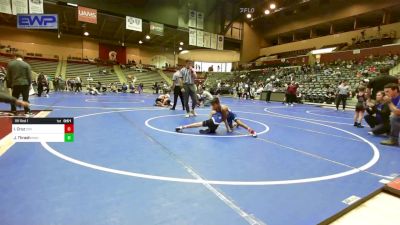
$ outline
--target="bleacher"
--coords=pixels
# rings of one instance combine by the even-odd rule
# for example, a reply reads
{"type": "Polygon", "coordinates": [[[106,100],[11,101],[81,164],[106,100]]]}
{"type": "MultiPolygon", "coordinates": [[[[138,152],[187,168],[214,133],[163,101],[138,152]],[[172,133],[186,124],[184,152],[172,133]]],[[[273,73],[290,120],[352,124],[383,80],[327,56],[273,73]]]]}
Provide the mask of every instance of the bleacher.
{"type": "Polygon", "coordinates": [[[211,72],[209,73],[208,73],[206,81],[204,83],[206,87],[207,88],[211,90],[211,89],[215,88],[216,84],[219,82],[224,83],[227,81],[233,80],[234,78],[234,74],[230,72],[211,72]]]}
{"type": "Polygon", "coordinates": [[[6,64],[12,60],[12,57],[3,55],[0,54],[0,62],[5,63],[6,64]]]}
{"type": "Polygon", "coordinates": [[[382,39],[374,39],[361,41],[357,42],[347,48],[350,50],[367,48],[378,47],[385,45],[391,44],[393,43],[395,39],[391,38],[384,38],[382,39]]]}
{"type": "Polygon", "coordinates": [[[78,76],[80,77],[83,83],[83,85],[91,84],[92,85],[98,83],[96,82],[101,82],[102,84],[119,83],[119,80],[117,75],[113,72],[112,73],[112,68],[107,66],[98,66],[94,64],[74,63],[70,62],[69,61],[67,65],[66,76],[66,80],[75,78],[78,76]],[[94,80],[89,82],[88,83],[89,74],[90,72],[90,77],[94,80]],[[103,70],[108,72],[102,73],[103,70]]]}
{"type": "Polygon", "coordinates": [[[144,85],[144,89],[145,91],[149,91],[152,90],[152,87],[155,82],[158,82],[159,85],[162,81],[165,82],[166,82],[157,71],[145,71],[141,72],[136,70],[123,70],[124,73],[127,78],[131,76],[132,78],[136,76],[136,80],[135,84],[136,86],[141,83],[144,85]]]}
{"type": "Polygon", "coordinates": [[[52,80],[53,80],[56,74],[57,67],[58,65],[58,61],[43,60],[30,58],[26,58],[25,60],[31,67],[34,72],[39,73],[43,72],[46,75],[52,80]]]}
{"type": "Polygon", "coordinates": [[[292,51],[284,52],[278,54],[278,58],[286,58],[298,56],[302,55],[306,55],[311,51],[315,49],[316,48],[307,48],[309,49],[296,50],[292,51]]]}
{"type": "MultiPolygon", "coordinates": [[[[58,62],[58,61],[49,60],[45,60],[30,58],[25,58],[24,61],[26,61],[31,67],[33,72],[38,73],[42,72],[50,78],[53,79],[56,73],[58,62]]],[[[10,63],[9,62],[14,59],[10,56],[6,55],[0,55],[0,62],[4,64],[10,63]]]]}

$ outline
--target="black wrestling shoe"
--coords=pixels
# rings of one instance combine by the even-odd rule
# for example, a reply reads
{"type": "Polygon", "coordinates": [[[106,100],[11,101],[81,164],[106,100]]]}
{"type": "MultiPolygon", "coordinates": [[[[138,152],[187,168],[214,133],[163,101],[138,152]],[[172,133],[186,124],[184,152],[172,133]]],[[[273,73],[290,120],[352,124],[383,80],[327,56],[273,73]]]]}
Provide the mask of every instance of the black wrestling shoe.
{"type": "Polygon", "coordinates": [[[357,128],[364,128],[363,124],[362,126],[361,123],[358,123],[357,126],[357,128]]]}
{"type": "Polygon", "coordinates": [[[175,108],[170,108],[170,110],[175,110],[175,108]]]}
{"type": "Polygon", "coordinates": [[[211,133],[210,129],[202,129],[204,130],[199,130],[199,133],[202,134],[210,134],[211,133]]]}
{"type": "Polygon", "coordinates": [[[353,126],[357,127],[358,125],[357,121],[356,123],[355,121],[353,126]]]}
{"type": "Polygon", "coordinates": [[[183,132],[183,128],[181,125],[180,127],[176,127],[175,130],[176,132],[181,133],[183,132]]]}

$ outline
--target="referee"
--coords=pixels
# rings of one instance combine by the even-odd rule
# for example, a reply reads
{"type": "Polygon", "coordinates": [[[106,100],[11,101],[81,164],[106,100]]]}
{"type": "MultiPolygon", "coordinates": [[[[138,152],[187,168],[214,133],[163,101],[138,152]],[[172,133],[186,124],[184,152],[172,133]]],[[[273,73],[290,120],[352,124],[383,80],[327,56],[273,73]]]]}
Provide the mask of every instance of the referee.
{"type": "Polygon", "coordinates": [[[197,115],[194,110],[197,103],[197,89],[195,83],[194,83],[197,76],[196,72],[193,69],[193,62],[189,60],[186,61],[186,66],[180,70],[181,76],[182,74],[183,88],[180,90],[182,91],[184,95],[184,99],[185,107],[187,113],[186,113],[185,117],[195,116],[197,115]],[[192,101],[192,106],[193,107],[189,108],[189,95],[192,101]]]}

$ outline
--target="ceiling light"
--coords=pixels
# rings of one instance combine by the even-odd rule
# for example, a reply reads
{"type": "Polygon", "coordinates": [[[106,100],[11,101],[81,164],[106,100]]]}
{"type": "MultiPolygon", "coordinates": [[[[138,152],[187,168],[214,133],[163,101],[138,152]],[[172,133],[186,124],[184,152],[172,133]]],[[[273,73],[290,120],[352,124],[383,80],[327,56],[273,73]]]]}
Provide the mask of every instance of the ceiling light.
{"type": "Polygon", "coordinates": [[[247,14],[246,17],[250,19],[252,16],[251,14],[247,14]]]}
{"type": "Polygon", "coordinates": [[[89,36],[89,32],[85,31],[84,34],[84,36],[89,36]]]}
{"type": "Polygon", "coordinates": [[[179,43],[181,46],[185,44],[182,42],[179,43]]]}
{"type": "Polygon", "coordinates": [[[266,15],[270,14],[270,10],[266,9],[264,12],[265,16],[266,15]]]}
{"type": "Polygon", "coordinates": [[[139,40],[139,44],[142,44],[144,42],[141,40],[139,40]]]}
{"type": "Polygon", "coordinates": [[[144,37],[149,40],[151,38],[149,37],[151,36],[147,35],[144,37]]]}
{"type": "Polygon", "coordinates": [[[184,49],[181,47],[179,47],[179,51],[182,51],[184,49]]]}
{"type": "Polygon", "coordinates": [[[337,47],[332,47],[330,48],[326,48],[322,49],[312,50],[311,53],[315,55],[320,54],[329,53],[333,52],[336,48],[337,47]]]}
{"type": "Polygon", "coordinates": [[[72,3],[67,3],[68,6],[78,7],[78,4],[72,3]]]}
{"type": "Polygon", "coordinates": [[[270,9],[275,9],[276,8],[276,4],[272,3],[270,5],[270,9]]]}

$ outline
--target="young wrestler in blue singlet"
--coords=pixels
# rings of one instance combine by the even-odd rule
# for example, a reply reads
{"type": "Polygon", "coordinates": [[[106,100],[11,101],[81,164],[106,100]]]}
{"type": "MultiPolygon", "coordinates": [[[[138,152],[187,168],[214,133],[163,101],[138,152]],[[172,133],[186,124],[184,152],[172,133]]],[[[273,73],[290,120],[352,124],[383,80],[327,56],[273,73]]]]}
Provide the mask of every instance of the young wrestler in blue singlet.
{"type": "Polygon", "coordinates": [[[215,133],[216,130],[221,123],[225,124],[227,132],[232,132],[234,126],[233,122],[235,122],[237,126],[245,128],[249,133],[252,137],[257,137],[257,133],[240,120],[237,118],[236,114],[231,111],[228,106],[220,104],[219,98],[214,98],[211,102],[211,106],[212,110],[210,114],[210,118],[202,122],[193,123],[188,125],[181,126],[176,128],[176,132],[183,132],[184,129],[191,128],[206,127],[208,128],[204,130],[200,130],[200,134],[206,134],[215,133]]]}

